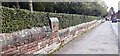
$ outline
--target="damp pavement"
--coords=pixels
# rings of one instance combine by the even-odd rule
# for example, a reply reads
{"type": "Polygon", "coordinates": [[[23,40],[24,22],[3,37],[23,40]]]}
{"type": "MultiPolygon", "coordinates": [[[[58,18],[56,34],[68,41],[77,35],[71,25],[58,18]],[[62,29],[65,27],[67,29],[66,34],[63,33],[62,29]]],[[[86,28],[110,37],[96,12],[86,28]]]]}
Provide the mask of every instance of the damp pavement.
{"type": "Polygon", "coordinates": [[[109,21],[107,21],[103,23],[93,29],[86,33],[82,36],[79,37],[67,44],[62,48],[58,51],[53,54],[118,54],[118,39],[114,30],[111,22],[109,21]]]}

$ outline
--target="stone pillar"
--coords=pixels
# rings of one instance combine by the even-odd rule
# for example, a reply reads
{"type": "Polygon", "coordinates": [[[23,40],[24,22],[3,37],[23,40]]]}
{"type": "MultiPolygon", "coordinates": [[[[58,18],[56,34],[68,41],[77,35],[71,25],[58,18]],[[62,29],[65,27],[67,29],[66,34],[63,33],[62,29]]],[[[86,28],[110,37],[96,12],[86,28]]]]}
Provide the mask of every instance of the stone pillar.
{"type": "Polygon", "coordinates": [[[52,23],[50,23],[52,31],[52,36],[50,37],[54,38],[59,37],[58,34],[59,26],[59,22],[58,18],[50,18],[50,22],[52,23]]]}

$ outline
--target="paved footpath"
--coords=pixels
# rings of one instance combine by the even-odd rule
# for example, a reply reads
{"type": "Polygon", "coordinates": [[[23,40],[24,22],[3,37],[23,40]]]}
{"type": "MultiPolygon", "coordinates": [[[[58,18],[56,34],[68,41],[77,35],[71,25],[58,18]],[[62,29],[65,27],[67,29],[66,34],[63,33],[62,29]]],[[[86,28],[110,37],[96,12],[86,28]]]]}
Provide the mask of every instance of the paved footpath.
{"type": "Polygon", "coordinates": [[[63,47],[63,48],[56,52],[55,54],[118,54],[118,42],[117,37],[112,27],[111,22],[110,22],[106,21],[108,22],[103,23],[89,32],[84,35],[84,36],[77,38],[63,47]]]}

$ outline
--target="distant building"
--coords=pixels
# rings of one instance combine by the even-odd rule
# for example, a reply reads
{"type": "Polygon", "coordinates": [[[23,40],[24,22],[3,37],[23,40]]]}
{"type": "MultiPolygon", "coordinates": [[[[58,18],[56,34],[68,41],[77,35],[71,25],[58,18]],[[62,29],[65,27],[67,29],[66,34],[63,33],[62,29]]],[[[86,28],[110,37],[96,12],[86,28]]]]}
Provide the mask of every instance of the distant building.
{"type": "Polygon", "coordinates": [[[120,0],[118,3],[118,11],[120,11],[120,0]]]}
{"type": "Polygon", "coordinates": [[[112,6],[107,14],[106,18],[109,20],[112,20],[115,16],[115,12],[113,7],[112,6]]]}
{"type": "Polygon", "coordinates": [[[116,18],[119,19],[120,19],[120,0],[118,3],[118,12],[116,14],[116,18]]]}
{"type": "Polygon", "coordinates": [[[115,14],[117,19],[120,19],[120,10],[115,14]]]}

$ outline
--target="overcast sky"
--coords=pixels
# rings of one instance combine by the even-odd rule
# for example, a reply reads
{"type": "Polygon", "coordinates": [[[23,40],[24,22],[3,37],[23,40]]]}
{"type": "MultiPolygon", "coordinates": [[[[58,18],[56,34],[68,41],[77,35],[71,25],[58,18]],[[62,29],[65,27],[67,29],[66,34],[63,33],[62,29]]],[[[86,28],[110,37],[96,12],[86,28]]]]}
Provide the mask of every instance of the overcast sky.
{"type": "Polygon", "coordinates": [[[107,9],[109,10],[111,6],[112,7],[113,7],[116,13],[118,10],[118,3],[120,0],[102,0],[105,1],[106,4],[109,8],[107,9]]]}

